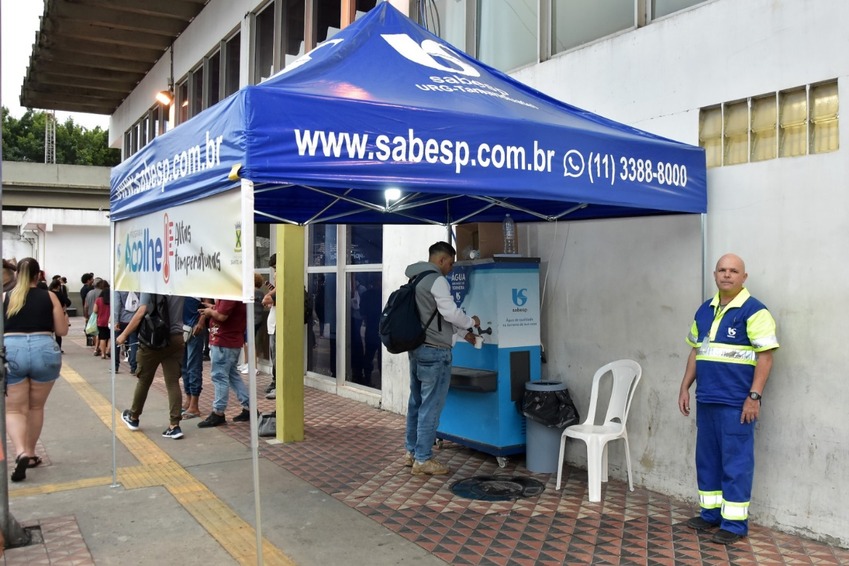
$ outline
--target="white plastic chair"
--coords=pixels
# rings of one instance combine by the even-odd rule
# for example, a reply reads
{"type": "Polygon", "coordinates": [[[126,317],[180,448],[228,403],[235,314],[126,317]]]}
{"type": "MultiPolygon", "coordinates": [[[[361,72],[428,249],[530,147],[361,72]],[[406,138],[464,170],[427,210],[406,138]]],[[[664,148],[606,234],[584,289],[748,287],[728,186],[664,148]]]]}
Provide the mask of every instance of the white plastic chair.
{"type": "Polygon", "coordinates": [[[587,446],[587,458],[589,497],[589,502],[599,502],[601,498],[601,482],[608,482],[607,442],[620,439],[624,439],[629,488],[633,492],[631,464],[626,425],[631,402],[642,372],[641,367],[636,361],[625,359],[609,363],[600,368],[593,377],[591,398],[586,420],[581,424],[570,426],[563,431],[560,442],[559,461],[556,489],[560,490],[566,437],[583,440],[587,446]],[[613,384],[604,423],[598,426],[594,423],[601,379],[608,373],[612,374],[613,384]]]}

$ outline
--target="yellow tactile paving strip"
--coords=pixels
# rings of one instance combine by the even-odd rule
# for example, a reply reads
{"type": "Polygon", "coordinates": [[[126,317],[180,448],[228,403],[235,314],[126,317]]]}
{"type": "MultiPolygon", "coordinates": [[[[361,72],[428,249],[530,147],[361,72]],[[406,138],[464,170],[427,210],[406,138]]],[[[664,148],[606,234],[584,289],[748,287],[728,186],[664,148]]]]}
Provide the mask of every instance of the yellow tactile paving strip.
{"type": "MultiPolygon", "coordinates": [[[[238,563],[248,565],[257,563],[256,534],[254,528],[240,517],[201,482],[196,479],[144,434],[116,426],[116,437],[142,465],[132,467],[120,468],[117,473],[118,481],[127,489],[157,486],[163,486],[238,563]]],[[[110,402],[93,388],[82,376],[67,365],[63,365],[62,376],[76,391],[108,428],[112,428],[112,407],[110,402]]],[[[86,478],[78,481],[13,490],[10,496],[21,497],[111,484],[112,478],[86,478]]],[[[264,565],[294,565],[293,561],[267,540],[263,538],[262,555],[264,565]]],[[[121,420],[116,410],[116,423],[121,420]]]]}

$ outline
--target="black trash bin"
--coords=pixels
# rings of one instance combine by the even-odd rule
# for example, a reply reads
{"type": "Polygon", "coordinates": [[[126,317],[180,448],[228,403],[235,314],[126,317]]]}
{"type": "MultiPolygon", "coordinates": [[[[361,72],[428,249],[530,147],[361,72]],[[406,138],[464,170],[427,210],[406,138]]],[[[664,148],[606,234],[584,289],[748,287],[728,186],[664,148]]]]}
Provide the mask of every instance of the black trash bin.
{"type": "Polygon", "coordinates": [[[563,429],[579,422],[579,416],[569,394],[565,383],[558,381],[538,381],[536,382],[527,382],[522,404],[522,413],[527,418],[526,466],[529,471],[540,473],[556,473],[559,463],[559,444],[563,429]]]}

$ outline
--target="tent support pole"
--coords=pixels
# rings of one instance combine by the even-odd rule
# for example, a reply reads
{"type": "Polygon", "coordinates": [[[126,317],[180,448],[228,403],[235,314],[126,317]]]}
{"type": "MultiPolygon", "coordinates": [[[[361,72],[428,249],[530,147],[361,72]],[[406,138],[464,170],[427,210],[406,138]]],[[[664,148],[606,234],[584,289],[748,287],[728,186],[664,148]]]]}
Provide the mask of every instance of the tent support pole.
{"type": "Polygon", "coordinates": [[[707,262],[708,262],[707,255],[707,218],[705,213],[700,214],[701,230],[701,277],[701,295],[700,299],[703,300],[707,295],[707,269],[708,271],[707,262]]]}
{"type": "MultiPolygon", "coordinates": [[[[116,401],[116,372],[115,364],[110,361],[111,383],[112,429],[112,482],[110,487],[120,487],[117,477],[117,456],[116,401]]],[[[110,253],[110,279],[112,283],[110,287],[110,305],[116,305],[116,290],[116,262],[115,253],[110,253]]],[[[115,333],[117,313],[117,309],[110,309],[111,324],[110,325],[110,348],[115,351],[111,352],[112,360],[118,360],[118,350],[115,346],[115,333]]],[[[115,222],[110,220],[110,250],[115,250],[116,238],[116,227],[115,222]]]]}
{"type": "Polygon", "coordinates": [[[247,350],[247,357],[245,361],[248,365],[249,383],[248,388],[249,396],[251,451],[255,514],[256,560],[258,566],[263,565],[262,526],[262,514],[259,469],[259,450],[256,378],[256,357],[255,334],[252,330],[255,326],[254,300],[254,287],[255,257],[254,244],[255,240],[254,219],[254,183],[246,179],[240,179],[240,208],[241,212],[240,227],[242,240],[250,245],[241,245],[242,275],[242,301],[246,306],[247,350]]]}

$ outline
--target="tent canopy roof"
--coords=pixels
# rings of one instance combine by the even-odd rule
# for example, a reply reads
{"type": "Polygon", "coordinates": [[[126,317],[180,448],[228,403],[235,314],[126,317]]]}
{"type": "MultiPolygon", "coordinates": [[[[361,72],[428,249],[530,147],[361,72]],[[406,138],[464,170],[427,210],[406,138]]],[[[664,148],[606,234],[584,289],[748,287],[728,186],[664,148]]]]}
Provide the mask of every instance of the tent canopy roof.
{"type": "Polygon", "coordinates": [[[236,187],[240,178],[253,181],[256,222],[311,223],[450,223],[500,220],[508,210],[518,221],[593,218],[707,211],[704,150],[620,124],[553,99],[465,55],[403,16],[387,2],[259,85],[247,87],[156,139],[113,170],[111,198],[112,219],[119,220],[189,202],[236,187]]]}

